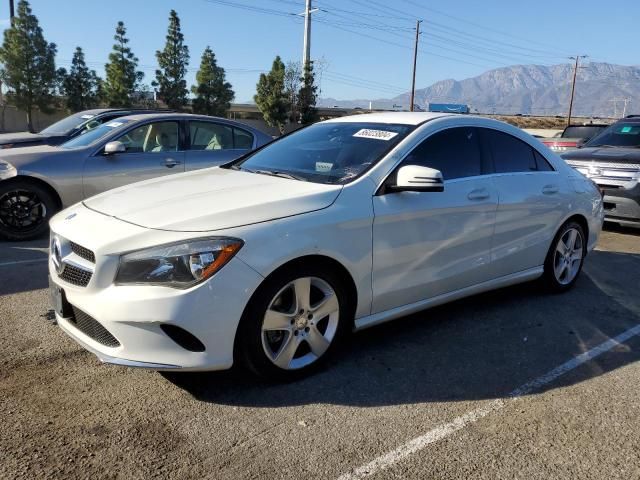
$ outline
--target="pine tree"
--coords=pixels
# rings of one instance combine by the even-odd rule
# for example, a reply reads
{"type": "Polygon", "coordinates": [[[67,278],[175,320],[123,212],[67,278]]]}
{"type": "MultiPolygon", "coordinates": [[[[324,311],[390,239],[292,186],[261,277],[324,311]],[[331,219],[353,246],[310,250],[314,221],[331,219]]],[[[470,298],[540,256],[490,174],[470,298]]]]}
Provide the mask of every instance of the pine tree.
{"type": "Polygon", "coordinates": [[[284,87],[285,73],[285,66],[280,57],[278,55],[273,62],[271,71],[267,74],[261,74],[256,89],[257,92],[254,99],[266,123],[270,126],[278,127],[281,134],[284,133],[284,126],[288,116],[288,103],[284,87]]]}
{"type": "Polygon", "coordinates": [[[231,102],[234,98],[235,94],[230,83],[226,82],[224,69],[218,66],[214,53],[208,45],[202,55],[200,67],[196,75],[196,79],[197,85],[192,86],[191,91],[196,96],[193,101],[193,112],[197,113],[215,116],[224,116],[229,108],[231,102]]]}
{"type": "Polygon", "coordinates": [[[318,116],[317,111],[315,107],[317,98],[317,87],[315,84],[315,76],[313,70],[313,62],[310,61],[306,63],[301,81],[301,87],[298,94],[297,103],[297,108],[299,115],[299,121],[304,125],[312,123],[316,121],[318,116]]]}
{"type": "Polygon", "coordinates": [[[156,51],[156,56],[160,69],[156,70],[156,80],[152,84],[159,87],[159,96],[170,108],[179,109],[183,107],[187,102],[188,89],[185,77],[189,60],[189,53],[188,48],[184,43],[184,36],[181,31],[180,20],[175,10],[171,10],[169,20],[168,32],[166,38],[166,43],[163,51],[156,51]]]}
{"type": "Polygon", "coordinates": [[[29,132],[33,130],[32,111],[35,106],[45,113],[50,112],[57,80],[57,74],[55,66],[56,45],[45,40],[37,18],[33,13],[27,0],[20,0],[12,26],[4,31],[4,40],[0,50],[0,61],[3,65],[0,71],[0,77],[9,89],[7,97],[10,103],[26,113],[29,132]]]}
{"type": "Polygon", "coordinates": [[[95,71],[88,68],[85,62],[84,52],[81,47],[77,47],[74,53],[69,73],[62,69],[60,73],[62,77],[61,86],[62,93],[66,98],[66,105],[69,110],[76,112],[97,106],[100,100],[99,96],[101,88],[101,80],[97,75],[95,71]]]}
{"type": "Polygon", "coordinates": [[[138,59],[127,45],[129,41],[126,37],[126,31],[123,21],[117,23],[115,38],[116,42],[113,46],[113,50],[109,57],[109,63],[105,64],[106,74],[106,78],[104,84],[104,95],[109,106],[116,107],[130,107],[132,102],[132,96],[140,84],[144,76],[143,72],[137,71],[138,59]]]}

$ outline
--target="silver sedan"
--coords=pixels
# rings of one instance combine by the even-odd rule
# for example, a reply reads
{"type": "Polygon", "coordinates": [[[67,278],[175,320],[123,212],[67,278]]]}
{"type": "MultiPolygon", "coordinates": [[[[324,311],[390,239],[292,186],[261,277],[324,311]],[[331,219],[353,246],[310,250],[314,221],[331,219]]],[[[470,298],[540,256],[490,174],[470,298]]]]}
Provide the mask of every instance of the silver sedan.
{"type": "Polygon", "coordinates": [[[107,190],[142,180],[223,164],[271,141],[271,137],[244,124],[220,118],[185,114],[168,113],[125,116],[105,123],[59,146],[38,146],[0,152],[0,237],[13,240],[22,240],[37,237],[47,232],[49,218],[60,209],[107,190]]]}

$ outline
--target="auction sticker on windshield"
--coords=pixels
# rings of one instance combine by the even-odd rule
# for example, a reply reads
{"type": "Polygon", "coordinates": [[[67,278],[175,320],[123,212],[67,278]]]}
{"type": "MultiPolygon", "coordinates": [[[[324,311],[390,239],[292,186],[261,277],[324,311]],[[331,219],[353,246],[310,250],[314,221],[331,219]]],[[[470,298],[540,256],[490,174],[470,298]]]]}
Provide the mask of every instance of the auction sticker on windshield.
{"type": "Polygon", "coordinates": [[[121,122],[111,122],[105,125],[108,127],[115,128],[120,126],[124,124],[121,122]]]}
{"type": "Polygon", "coordinates": [[[388,141],[398,135],[398,133],[389,131],[370,129],[361,129],[353,135],[353,137],[368,138],[388,141]]]}
{"type": "Polygon", "coordinates": [[[330,172],[333,166],[333,163],[323,162],[316,162],[315,166],[315,170],[318,172],[330,172]]]}

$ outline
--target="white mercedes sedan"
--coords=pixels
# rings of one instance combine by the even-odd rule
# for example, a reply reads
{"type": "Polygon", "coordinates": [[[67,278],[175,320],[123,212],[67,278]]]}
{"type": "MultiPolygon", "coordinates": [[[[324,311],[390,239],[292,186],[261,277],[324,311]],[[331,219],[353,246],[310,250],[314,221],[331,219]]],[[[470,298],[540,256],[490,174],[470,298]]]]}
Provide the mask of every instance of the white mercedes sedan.
{"type": "Polygon", "coordinates": [[[220,370],[239,362],[261,376],[282,380],[310,372],[329,357],[348,333],[480,292],[539,278],[552,292],[564,292],[575,284],[586,256],[597,242],[603,219],[602,197],[596,186],[528,134],[507,124],[480,117],[425,113],[375,113],[335,119],[304,128],[224,166],[145,181],[100,194],[64,210],[51,220],[50,270],[52,299],[59,327],[105,362],[161,370],[220,370]]]}

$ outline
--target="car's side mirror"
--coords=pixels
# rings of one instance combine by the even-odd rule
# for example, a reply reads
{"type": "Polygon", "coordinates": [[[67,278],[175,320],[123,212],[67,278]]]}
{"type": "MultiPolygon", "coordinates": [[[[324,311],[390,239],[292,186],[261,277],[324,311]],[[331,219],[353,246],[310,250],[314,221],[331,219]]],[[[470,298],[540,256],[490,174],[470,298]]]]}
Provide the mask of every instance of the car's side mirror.
{"type": "Polygon", "coordinates": [[[415,165],[407,165],[401,167],[397,172],[395,185],[390,185],[390,190],[398,192],[402,191],[425,192],[440,192],[444,191],[444,183],[442,173],[438,170],[427,167],[415,165]]]}
{"type": "Polygon", "coordinates": [[[116,141],[111,141],[106,144],[104,148],[104,154],[107,155],[111,155],[119,153],[123,153],[126,152],[126,148],[124,144],[122,142],[116,141]]]}

